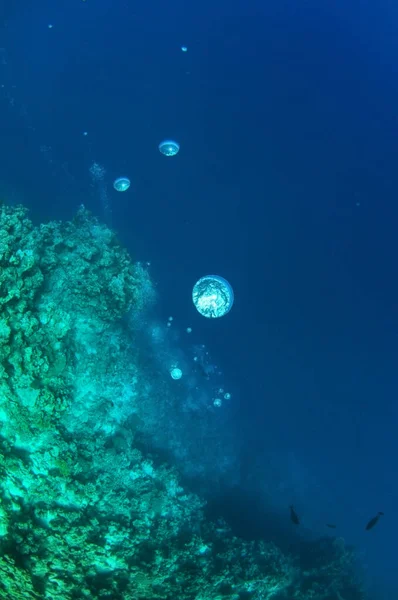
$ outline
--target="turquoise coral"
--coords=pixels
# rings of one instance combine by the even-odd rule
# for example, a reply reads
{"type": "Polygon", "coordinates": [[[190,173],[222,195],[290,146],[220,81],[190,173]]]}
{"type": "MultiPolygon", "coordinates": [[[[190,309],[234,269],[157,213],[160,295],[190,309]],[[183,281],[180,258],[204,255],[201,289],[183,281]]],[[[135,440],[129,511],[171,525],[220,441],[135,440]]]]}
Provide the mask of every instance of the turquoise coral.
{"type": "MultiPolygon", "coordinates": [[[[0,207],[0,535],[0,598],[70,600],[77,598],[141,600],[145,599],[220,600],[291,598],[328,600],[331,584],[320,589],[315,576],[304,585],[296,558],[285,555],[272,542],[246,542],[234,537],[226,524],[209,522],[203,514],[204,501],[184,488],[177,471],[144,455],[136,443],[136,430],[145,416],[144,390],[150,387],[139,367],[139,348],[133,348],[122,319],[130,309],[142,310],[152,285],[143,266],[133,263],[127,252],[119,244],[114,233],[102,225],[82,207],[72,222],[34,226],[23,207],[0,207]]],[[[333,570],[339,557],[345,561],[345,549],[333,557],[333,570]]],[[[333,571],[333,584],[340,594],[338,574],[333,571]]]]}

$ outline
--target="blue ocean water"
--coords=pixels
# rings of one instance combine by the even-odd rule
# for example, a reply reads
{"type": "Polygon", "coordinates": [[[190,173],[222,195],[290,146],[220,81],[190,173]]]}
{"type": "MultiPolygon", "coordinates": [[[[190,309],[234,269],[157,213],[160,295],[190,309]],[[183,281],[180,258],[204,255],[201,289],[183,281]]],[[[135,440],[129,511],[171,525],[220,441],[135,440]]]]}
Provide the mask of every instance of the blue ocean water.
{"type": "MultiPolygon", "coordinates": [[[[196,356],[211,372],[203,383],[205,396],[221,386],[232,393],[231,402],[220,407],[221,447],[226,467],[213,473],[205,459],[196,466],[202,477],[191,484],[207,498],[209,516],[225,518],[239,537],[271,540],[288,551],[300,541],[335,535],[354,547],[373,600],[397,598],[395,545],[398,526],[396,473],[398,412],[397,406],[398,378],[397,194],[398,8],[391,3],[300,2],[202,2],[196,5],[177,1],[137,3],[104,0],[44,1],[37,6],[27,0],[4,1],[0,25],[0,194],[6,203],[27,205],[35,222],[73,218],[81,203],[113,229],[135,259],[148,263],[158,296],[154,319],[163,329],[171,315],[172,348],[189,370],[196,356]],[[198,278],[211,272],[226,278],[234,288],[235,302],[231,312],[221,319],[207,320],[194,311],[191,290],[198,278]],[[180,142],[179,155],[168,159],[158,151],[158,144],[169,137],[180,142]],[[121,194],[112,189],[113,180],[128,175],[132,186],[121,194]],[[300,518],[300,528],[291,525],[288,506],[293,505],[300,518]],[[373,530],[365,531],[365,525],[380,511],[385,513],[373,530]],[[102,176],[93,178],[92,165],[100,165],[102,176]]],[[[177,467],[184,472],[184,457],[174,457],[177,467]]]]}

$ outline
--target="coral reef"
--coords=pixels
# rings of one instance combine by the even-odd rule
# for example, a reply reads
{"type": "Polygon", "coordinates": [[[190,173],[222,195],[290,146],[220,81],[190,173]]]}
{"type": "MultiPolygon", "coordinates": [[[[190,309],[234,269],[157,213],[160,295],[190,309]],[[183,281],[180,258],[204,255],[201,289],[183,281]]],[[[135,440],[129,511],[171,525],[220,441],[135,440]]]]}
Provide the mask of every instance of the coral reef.
{"type": "Polygon", "coordinates": [[[151,295],[151,282],[145,270],[120,247],[114,233],[81,208],[73,222],[34,226],[23,207],[0,207],[0,599],[32,599],[65,600],[81,599],[222,600],[288,598],[304,600],[358,600],[363,597],[351,571],[351,554],[342,546],[323,545],[325,559],[304,569],[297,555],[286,555],[270,541],[250,542],[237,539],[223,521],[212,523],[204,515],[204,501],[185,488],[175,467],[154,460],[138,443],[139,432],[145,416],[146,395],[153,393],[150,364],[146,373],[138,346],[127,332],[124,317],[130,310],[141,311],[151,295]]]}

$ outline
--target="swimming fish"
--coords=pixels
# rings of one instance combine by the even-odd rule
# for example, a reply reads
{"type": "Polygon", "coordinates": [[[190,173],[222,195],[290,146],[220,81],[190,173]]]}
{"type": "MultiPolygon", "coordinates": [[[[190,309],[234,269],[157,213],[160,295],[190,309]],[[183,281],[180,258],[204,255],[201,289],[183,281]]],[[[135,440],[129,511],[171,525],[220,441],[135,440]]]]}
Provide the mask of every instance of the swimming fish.
{"type": "Polygon", "coordinates": [[[382,516],[385,514],[382,512],[378,512],[378,514],[369,521],[366,526],[365,529],[368,530],[372,529],[377,523],[381,515],[382,516]]]}
{"type": "Polygon", "coordinates": [[[335,524],[331,524],[327,523],[326,525],[328,528],[335,529],[336,527],[336,525],[335,524]]]}
{"type": "Polygon", "coordinates": [[[299,525],[300,521],[300,520],[293,506],[292,505],[288,508],[290,508],[290,516],[291,520],[295,525],[299,525]]]}

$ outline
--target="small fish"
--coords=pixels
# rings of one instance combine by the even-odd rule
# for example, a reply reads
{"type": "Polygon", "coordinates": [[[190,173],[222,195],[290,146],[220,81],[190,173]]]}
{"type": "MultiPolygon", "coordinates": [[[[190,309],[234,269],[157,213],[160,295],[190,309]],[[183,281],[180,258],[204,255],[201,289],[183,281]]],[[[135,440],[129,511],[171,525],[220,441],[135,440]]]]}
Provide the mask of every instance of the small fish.
{"type": "Polygon", "coordinates": [[[331,524],[327,523],[326,525],[327,527],[332,529],[336,529],[336,525],[335,524],[331,524]]]}
{"type": "Polygon", "coordinates": [[[366,526],[365,529],[368,530],[372,529],[377,523],[381,515],[382,516],[385,514],[382,512],[378,512],[378,514],[369,521],[366,526]]]}
{"type": "Polygon", "coordinates": [[[290,508],[290,517],[293,524],[298,525],[300,524],[300,520],[293,506],[292,505],[288,508],[290,508]]]}

